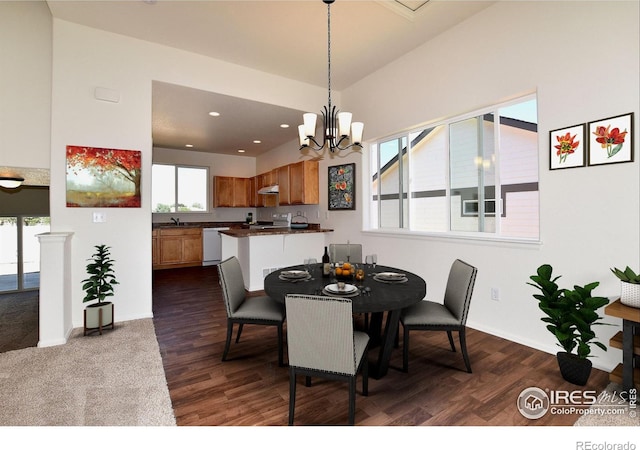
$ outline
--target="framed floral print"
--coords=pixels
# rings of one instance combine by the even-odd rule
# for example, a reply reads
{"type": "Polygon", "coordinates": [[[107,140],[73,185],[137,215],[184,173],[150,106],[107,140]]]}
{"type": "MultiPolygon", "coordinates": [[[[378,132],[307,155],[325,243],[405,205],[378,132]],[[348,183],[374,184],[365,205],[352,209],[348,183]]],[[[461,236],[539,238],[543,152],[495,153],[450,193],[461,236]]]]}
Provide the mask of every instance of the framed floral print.
{"type": "Polygon", "coordinates": [[[328,210],[355,210],[355,163],[328,167],[328,210]]]}
{"type": "Polygon", "coordinates": [[[572,126],[550,131],[550,170],[579,167],[586,166],[585,157],[585,124],[580,124],[572,126]]]}
{"type": "Polygon", "coordinates": [[[589,165],[597,165],[629,162],[633,162],[633,113],[628,113],[623,115],[602,119],[588,123],[589,147],[589,165]]]}

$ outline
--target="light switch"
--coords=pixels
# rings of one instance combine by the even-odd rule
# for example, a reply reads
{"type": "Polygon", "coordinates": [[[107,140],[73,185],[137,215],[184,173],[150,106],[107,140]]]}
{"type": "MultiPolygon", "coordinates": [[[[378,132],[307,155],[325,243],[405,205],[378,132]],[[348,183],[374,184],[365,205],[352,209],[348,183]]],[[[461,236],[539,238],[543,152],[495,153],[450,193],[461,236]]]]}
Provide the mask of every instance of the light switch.
{"type": "Polygon", "coordinates": [[[102,212],[93,212],[93,222],[96,223],[101,223],[106,222],[106,213],[102,212]]]}

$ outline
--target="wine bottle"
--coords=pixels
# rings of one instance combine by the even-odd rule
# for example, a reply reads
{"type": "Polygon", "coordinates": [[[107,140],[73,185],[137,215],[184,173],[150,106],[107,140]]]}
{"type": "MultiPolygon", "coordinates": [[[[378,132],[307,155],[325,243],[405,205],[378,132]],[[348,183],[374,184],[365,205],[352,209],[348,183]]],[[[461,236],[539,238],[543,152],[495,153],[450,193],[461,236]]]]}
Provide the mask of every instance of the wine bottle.
{"type": "Polygon", "coordinates": [[[327,246],[325,246],[324,251],[324,255],[322,256],[323,272],[323,277],[329,277],[331,268],[329,255],[327,246]]]}

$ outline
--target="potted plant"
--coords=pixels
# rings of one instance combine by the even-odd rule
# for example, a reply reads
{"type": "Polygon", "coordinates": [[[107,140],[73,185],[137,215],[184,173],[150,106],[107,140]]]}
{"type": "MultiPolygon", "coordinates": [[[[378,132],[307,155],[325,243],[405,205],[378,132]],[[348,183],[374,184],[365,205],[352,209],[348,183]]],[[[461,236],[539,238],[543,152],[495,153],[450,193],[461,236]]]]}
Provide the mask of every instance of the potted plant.
{"type": "Polygon", "coordinates": [[[110,326],[113,330],[114,324],[113,303],[109,301],[105,301],[106,298],[114,295],[114,285],[119,284],[116,279],[113,267],[114,260],[110,257],[110,247],[103,245],[95,245],[96,251],[89,260],[91,263],[87,264],[86,270],[89,277],[83,280],[83,289],[86,293],[82,303],[97,301],[97,303],[91,304],[85,308],[84,317],[84,335],[92,331],[98,331],[102,335],[102,328],[110,326]]]}
{"type": "Polygon", "coordinates": [[[564,379],[574,384],[585,385],[590,375],[592,364],[588,358],[591,353],[591,343],[606,351],[605,345],[594,340],[596,336],[592,329],[593,325],[603,324],[597,310],[610,302],[608,298],[592,296],[592,291],[598,286],[600,282],[593,282],[583,286],[574,286],[573,290],[559,288],[556,282],[561,276],[552,277],[553,268],[545,263],[537,269],[537,274],[530,277],[533,282],[528,284],[537,288],[541,293],[532,296],[539,301],[538,307],[547,315],[540,320],[548,324],[546,328],[556,337],[558,344],[564,350],[556,354],[561,373],[564,379]]]}
{"type": "Polygon", "coordinates": [[[640,308],[640,274],[636,274],[628,265],[623,272],[615,267],[610,270],[621,280],[621,293],[620,302],[625,305],[637,308],[640,308]]]}

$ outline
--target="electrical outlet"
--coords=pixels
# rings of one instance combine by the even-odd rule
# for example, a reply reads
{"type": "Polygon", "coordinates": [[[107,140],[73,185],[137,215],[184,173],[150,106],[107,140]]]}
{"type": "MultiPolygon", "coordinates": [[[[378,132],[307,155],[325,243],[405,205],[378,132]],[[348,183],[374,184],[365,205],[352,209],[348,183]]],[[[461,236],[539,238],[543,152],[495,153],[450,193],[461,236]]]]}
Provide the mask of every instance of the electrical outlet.
{"type": "Polygon", "coordinates": [[[493,287],[492,289],[491,287],[491,299],[495,301],[499,301],[500,299],[500,292],[499,288],[497,288],[493,287]]]}
{"type": "Polygon", "coordinates": [[[93,212],[93,223],[102,223],[106,222],[106,213],[102,212],[93,212]]]}

